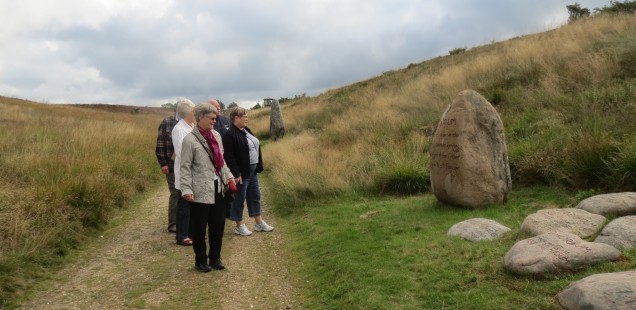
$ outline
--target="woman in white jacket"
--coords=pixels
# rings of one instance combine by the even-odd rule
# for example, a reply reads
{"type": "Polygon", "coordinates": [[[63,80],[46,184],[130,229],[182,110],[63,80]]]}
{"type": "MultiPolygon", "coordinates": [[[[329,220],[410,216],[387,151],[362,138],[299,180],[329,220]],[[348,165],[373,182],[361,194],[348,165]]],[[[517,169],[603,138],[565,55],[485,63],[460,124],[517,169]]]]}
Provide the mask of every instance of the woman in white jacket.
{"type": "Polygon", "coordinates": [[[177,102],[176,113],[177,111],[178,122],[172,130],[172,140],[174,148],[175,160],[174,158],[175,187],[179,192],[179,198],[177,206],[176,223],[176,243],[180,245],[188,246],[192,245],[192,241],[189,236],[189,228],[190,212],[189,203],[181,197],[180,175],[181,151],[182,142],[186,135],[192,131],[195,125],[194,108],[195,106],[193,102],[187,99],[181,99],[177,102]]]}

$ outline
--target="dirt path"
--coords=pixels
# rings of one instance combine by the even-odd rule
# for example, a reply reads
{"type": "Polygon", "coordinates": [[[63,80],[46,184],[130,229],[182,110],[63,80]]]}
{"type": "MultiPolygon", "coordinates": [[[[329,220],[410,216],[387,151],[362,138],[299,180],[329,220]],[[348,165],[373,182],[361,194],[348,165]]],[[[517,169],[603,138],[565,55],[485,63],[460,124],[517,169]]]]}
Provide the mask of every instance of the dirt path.
{"type": "MultiPolygon", "coordinates": [[[[234,223],[227,220],[222,255],[226,269],[203,274],[194,270],[194,255],[191,248],[175,245],[174,235],[164,231],[166,214],[167,188],[162,187],[143,203],[124,213],[98,240],[79,251],[73,262],[56,274],[52,280],[44,282],[22,309],[263,309],[299,309],[294,303],[294,291],[288,270],[284,244],[284,228],[276,224],[277,220],[269,210],[266,191],[263,191],[263,217],[276,229],[270,233],[254,233],[248,237],[237,236],[233,234],[234,223]]],[[[253,229],[253,220],[245,221],[253,229]]]]}

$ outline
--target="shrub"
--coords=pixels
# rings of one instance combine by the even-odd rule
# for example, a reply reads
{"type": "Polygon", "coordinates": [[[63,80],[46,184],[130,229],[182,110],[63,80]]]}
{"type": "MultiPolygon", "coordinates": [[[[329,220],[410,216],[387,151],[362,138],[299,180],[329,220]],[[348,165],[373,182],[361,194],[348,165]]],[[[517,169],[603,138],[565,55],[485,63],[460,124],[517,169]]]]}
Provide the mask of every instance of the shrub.
{"type": "Polygon", "coordinates": [[[633,14],[636,10],[636,1],[626,1],[622,2],[618,1],[610,1],[610,5],[596,10],[597,13],[611,13],[615,14],[620,13],[628,13],[633,14]]]}
{"type": "Polygon", "coordinates": [[[430,188],[431,181],[429,171],[423,168],[410,165],[405,166],[393,166],[380,173],[375,179],[375,189],[382,194],[391,194],[406,195],[427,192],[430,188]]]}
{"type": "Polygon", "coordinates": [[[460,48],[455,48],[449,51],[449,55],[455,55],[465,52],[467,49],[467,47],[464,47],[460,48]]]}

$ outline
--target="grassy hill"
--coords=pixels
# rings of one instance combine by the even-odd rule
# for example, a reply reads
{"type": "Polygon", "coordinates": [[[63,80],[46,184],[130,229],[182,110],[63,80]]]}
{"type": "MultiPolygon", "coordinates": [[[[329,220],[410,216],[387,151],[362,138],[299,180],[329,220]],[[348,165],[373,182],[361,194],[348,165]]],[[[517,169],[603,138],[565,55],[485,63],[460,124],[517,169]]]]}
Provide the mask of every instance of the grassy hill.
{"type": "MultiPolygon", "coordinates": [[[[636,189],[636,123],[633,118],[636,108],[636,17],[629,15],[603,15],[581,20],[551,31],[516,38],[470,49],[462,53],[433,59],[384,73],[378,77],[329,91],[317,97],[294,100],[282,106],[288,137],[270,145],[264,153],[276,189],[292,204],[302,204],[307,198],[330,196],[351,192],[408,194],[427,191],[429,186],[428,151],[432,134],[443,111],[457,93],[465,89],[474,89],[488,99],[500,114],[504,124],[514,186],[545,185],[574,190],[619,191],[636,189]]],[[[267,137],[268,109],[253,113],[251,125],[261,137],[267,137]]]]}
{"type": "MultiPolygon", "coordinates": [[[[629,270],[636,268],[636,250],[624,251],[621,260],[539,279],[517,276],[503,268],[502,258],[517,241],[529,237],[518,229],[526,216],[544,208],[574,207],[581,199],[597,193],[636,190],[636,122],[632,121],[636,108],[636,18],[632,15],[600,15],[578,21],[554,30],[470,49],[462,53],[433,59],[385,73],[378,77],[329,91],[315,98],[303,98],[282,105],[288,136],[265,146],[264,157],[270,191],[275,192],[277,211],[287,215],[281,225],[294,236],[289,245],[294,255],[290,268],[298,276],[297,289],[307,296],[306,309],[561,309],[555,295],[573,282],[593,274],[629,270]],[[456,94],[465,89],[475,89],[493,104],[503,120],[513,181],[513,190],[506,205],[474,210],[450,208],[436,202],[429,191],[428,151],[437,122],[456,94]],[[498,241],[473,243],[445,236],[452,225],[469,218],[490,218],[511,228],[511,232],[498,241]]],[[[251,112],[250,125],[260,137],[267,137],[268,109],[251,112]]]]}

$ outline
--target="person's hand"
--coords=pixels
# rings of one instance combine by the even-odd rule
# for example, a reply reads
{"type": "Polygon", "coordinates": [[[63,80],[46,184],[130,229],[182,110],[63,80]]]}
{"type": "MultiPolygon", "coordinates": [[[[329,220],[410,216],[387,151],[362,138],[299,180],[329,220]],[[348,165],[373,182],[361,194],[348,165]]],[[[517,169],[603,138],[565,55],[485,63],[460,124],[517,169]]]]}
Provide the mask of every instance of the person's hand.
{"type": "Polygon", "coordinates": [[[238,190],[236,185],[235,182],[229,182],[228,184],[228,188],[230,193],[234,193],[238,190]]]}
{"type": "Polygon", "coordinates": [[[187,195],[183,195],[182,198],[185,200],[189,201],[193,201],[194,199],[194,198],[193,194],[185,194],[187,195]]]}
{"type": "Polygon", "coordinates": [[[236,179],[235,178],[232,178],[228,179],[228,184],[231,183],[235,183],[236,185],[236,179]]]}
{"type": "Polygon", "coordinates": [[[243,184],[242,180],[242,176],[241,176],[237,178],[235,178],[235,179],[238,185],[239,184],[243,184]]]}
{"type": "Polygon", "coordinates": [[[167,175],[169,172],[169,168],[166,164],[166,166],[163,166],[161,167],[161,171],[162,173],[167,175]]]}

